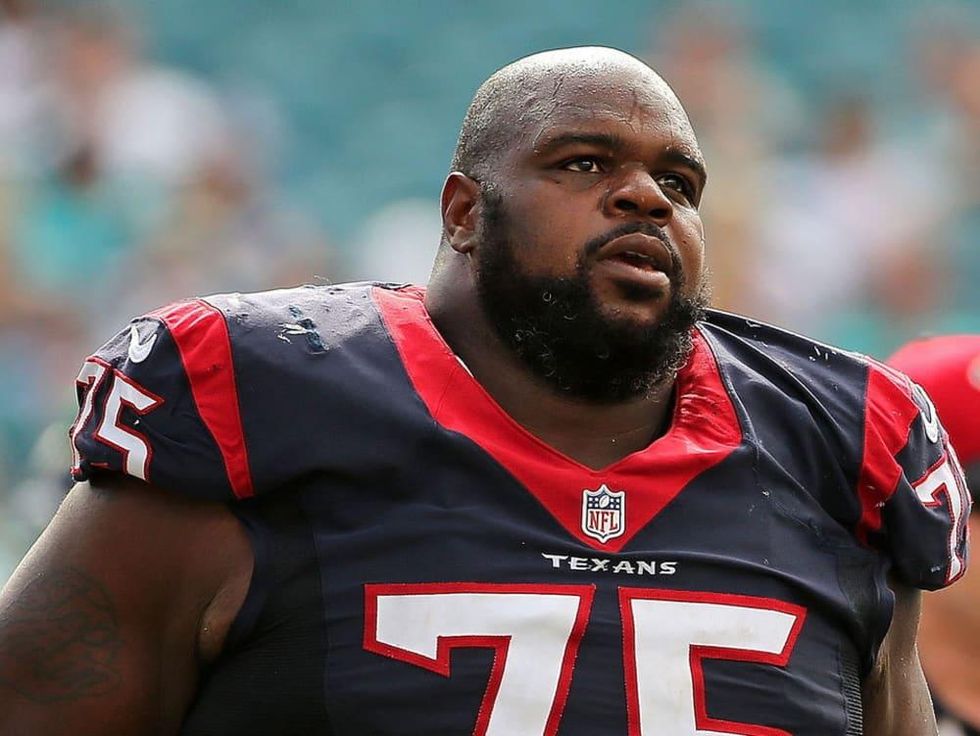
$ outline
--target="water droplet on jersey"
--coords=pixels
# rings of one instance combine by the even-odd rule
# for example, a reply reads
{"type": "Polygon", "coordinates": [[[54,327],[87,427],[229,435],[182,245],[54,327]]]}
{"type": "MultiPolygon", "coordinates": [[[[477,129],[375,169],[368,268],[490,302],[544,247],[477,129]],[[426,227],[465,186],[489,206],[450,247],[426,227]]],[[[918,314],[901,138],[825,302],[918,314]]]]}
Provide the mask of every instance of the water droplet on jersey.
{"type": "MultiPolygon", "coordinates": [[[[327,352],[327,347],[324,343],[314,323],[309,318],[303,318],[294,323],[286,323],[280,324],[281,331],[276,335],[280,340],[291,344],[290,336],[303,336],[310,353],[321,354],[327,352]]],[[[294,307],[290,306],[288,310],[292,313],[302,314],[299,310],[294,307]]]]}

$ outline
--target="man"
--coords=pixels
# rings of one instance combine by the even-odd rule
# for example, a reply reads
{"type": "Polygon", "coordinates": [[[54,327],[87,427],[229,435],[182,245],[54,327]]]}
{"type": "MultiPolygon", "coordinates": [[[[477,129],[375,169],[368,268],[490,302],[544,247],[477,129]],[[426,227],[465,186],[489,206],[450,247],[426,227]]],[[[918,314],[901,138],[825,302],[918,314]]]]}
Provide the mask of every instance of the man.
{"type": "Polygon", "coordinates": [[[443,238],[428,289],[364,284],[215,297],[176,304],[136,320],[86,362],[78,377],[81,409],[71,433],[79,484],[9,584],[0,603],[0,733],[95,734],[562,734],[859,734],[924,735],[936,729],[914,646],[919,587],[940,587],[959,576],[965,563],[963,483],[927,401],[905,378],[867,361],[731,315],[706,312],[703,235],[697,209],[706,180],[702,158],[686,115],[666,83],[639,60],[612,49],[583,48],[542,53],[506,66],[480,87],[467,113],[442,198],[443,238]]]}
{"type": "MultiPolygon", "coordinates": [[[[923,666],[939,711],[941,732],[945,736],[977,736],[980,732],[980,675],[976,665],[980,658],[980,578],[975,570],[970,570],[956,587],[943,593],[926,596],[923,602],[919,641],[921,645],[923,666]]],[[[952,335],[915,340],[904,346],[888,360],[889,364],[905,372],[926,389],[935,401],[937,413],[949,431],[950,438],[965,468],[968,486],[974,495],[980,487],[980,335],[952,335]]],[[[973,536],[980,534],[980,518],[973,512],[967,521],[973,536]]]]}

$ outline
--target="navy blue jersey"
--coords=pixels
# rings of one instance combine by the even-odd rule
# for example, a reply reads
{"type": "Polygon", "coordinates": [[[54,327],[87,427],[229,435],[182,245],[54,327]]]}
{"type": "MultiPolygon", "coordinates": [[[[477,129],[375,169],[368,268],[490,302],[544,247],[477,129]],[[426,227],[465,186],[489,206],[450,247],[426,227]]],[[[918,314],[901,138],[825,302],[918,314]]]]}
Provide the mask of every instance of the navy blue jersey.
{"type": "Polygon", "coordinates": [[[207,675],[185,724],[183,734],[551,735],[748,733],[829,736],[862,733],[860,689],[890,621],[893,599],[886,577],[920,588],[941,588],[964,572],[968,500],[961,472],[927,396],[905,377],[865,358],[728,314],[712,312],[695,329],[693,354],[677,379],[673,416],[663,437],[604,469],[590,469],[539,441],[504,413],[451,351],[427,317],[421,289],[361,284],[214,297],[179,303],[136,320],[86,362],[78,378],[81,411],[72,431],[76,479],[122,471],[191,497],[229,502],[251,536],[256,562],[251,588],[220,660],[207,675]]]}

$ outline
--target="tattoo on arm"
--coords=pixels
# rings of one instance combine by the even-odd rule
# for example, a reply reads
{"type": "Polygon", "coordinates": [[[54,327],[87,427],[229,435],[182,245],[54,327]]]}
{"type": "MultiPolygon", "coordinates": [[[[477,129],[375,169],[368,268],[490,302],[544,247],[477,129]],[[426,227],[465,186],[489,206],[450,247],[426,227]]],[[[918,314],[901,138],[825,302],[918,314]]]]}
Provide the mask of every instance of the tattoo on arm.
{"type": "Polygon", "coordinates": [[[114,690],[121,680],[117,659],[121,644],[116,613],[112,601],[104,587],[78,569],[69,567],[36,576],[5,610],[0,610],[0,688],[11,688],[27,699],[40,703],[50,703],[106,694],[114,690]]]}

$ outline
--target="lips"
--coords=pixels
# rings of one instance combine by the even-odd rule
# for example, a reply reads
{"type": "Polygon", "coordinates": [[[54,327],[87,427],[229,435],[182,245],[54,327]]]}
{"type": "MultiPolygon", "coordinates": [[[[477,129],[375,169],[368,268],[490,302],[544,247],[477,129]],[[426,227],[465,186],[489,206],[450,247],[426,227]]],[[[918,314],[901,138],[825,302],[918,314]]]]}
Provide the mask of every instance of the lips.
{"type": "Polygon", "coordinates": [[[667,247],[659,238],[641,233],[630,233],[613,239],[599,250],[599,261],[607,261],[614,260],[636,269],[651,272],[662,272],[668,275],[672,274],[673,266],[671,256],[667,247]]]}

